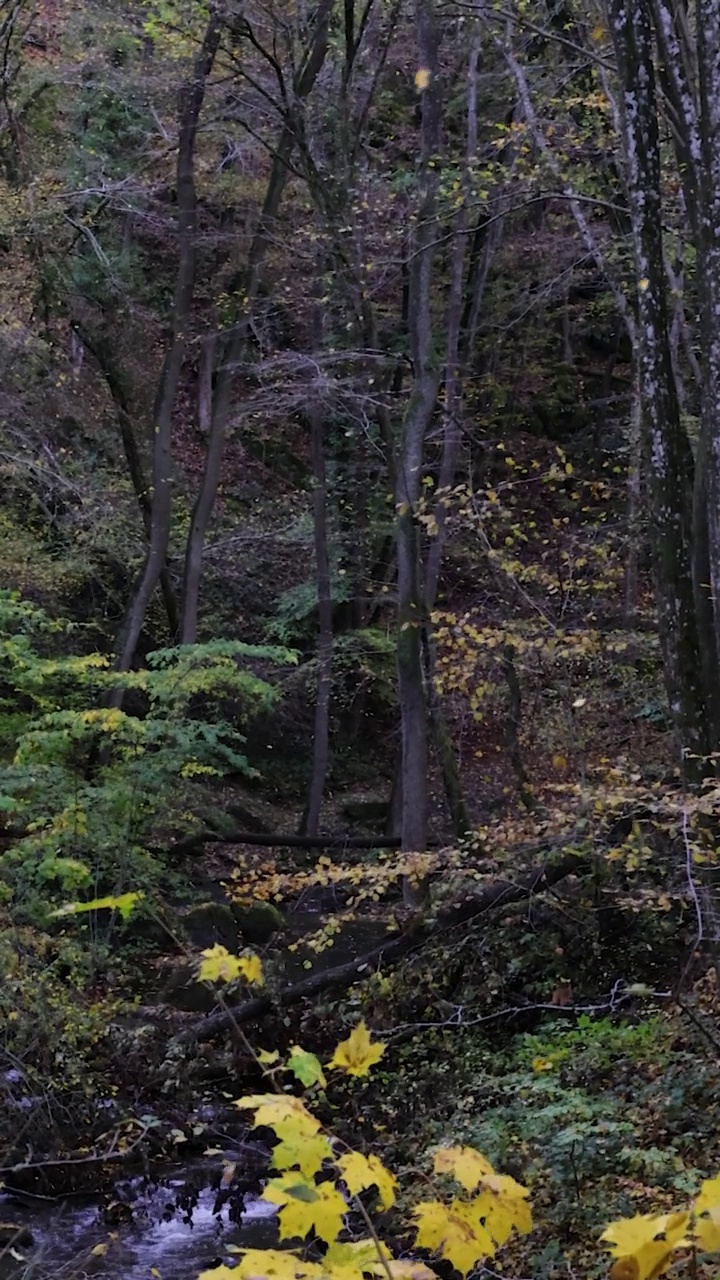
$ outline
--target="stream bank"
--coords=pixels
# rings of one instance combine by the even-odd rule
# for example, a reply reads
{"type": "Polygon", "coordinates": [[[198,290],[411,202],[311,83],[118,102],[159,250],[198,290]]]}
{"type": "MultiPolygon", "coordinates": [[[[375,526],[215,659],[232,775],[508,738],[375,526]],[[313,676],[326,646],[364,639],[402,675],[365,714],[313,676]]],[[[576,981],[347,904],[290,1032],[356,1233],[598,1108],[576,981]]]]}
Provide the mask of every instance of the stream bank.
{"type": "Polygon", "coordinates": [[[18,1227],[14,1240],[6,1233],[6,1244],[0,1248],[0,1280],[68,1280],[88,1276],[111,1280],[187,1280],[229,1258],[226,1247],[270,1247],[276,1240],[275,1207],[260,1199],[259,1194],[223,1185],[228,1176],[228,1163],[217,1157],[188,1163],[166,1173],[160,1181],[140,1177],[116,1184],[113,1198],[71,1197],[50,1202],[0,1193],[0,1219],[18,1227]]]}

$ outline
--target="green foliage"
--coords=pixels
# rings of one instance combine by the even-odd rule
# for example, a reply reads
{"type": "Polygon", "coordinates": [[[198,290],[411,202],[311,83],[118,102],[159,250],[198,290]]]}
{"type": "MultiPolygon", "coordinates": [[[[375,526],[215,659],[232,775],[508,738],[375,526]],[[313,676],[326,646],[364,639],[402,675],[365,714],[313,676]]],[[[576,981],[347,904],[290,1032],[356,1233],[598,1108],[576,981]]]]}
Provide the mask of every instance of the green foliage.
{"type": "Polygon", "coordinates": [[[158,651],[148,656],[149,668],[117,678],[102,654],[63,654],[42,652],[72,639],[73,628],[48,618],[42,611],[6,593],[0,597],[0,708],[16,720],[20,708],[24,713],[13,756],[0,762],[0,804],[22,833],[0,857],[0,875],[16,906],[35,915],[57,898],[88,888],[118,894],[136,882],[150,888],[163,872],[147,846],[153,832],[168,819],[176,805],[191,803],[194,781],[232,771],[253,774],[237,724],[272,705],[279,693],[256,669],[294,661],[289,651],[228,641],[158,651]],[[130,711],[107,704],[118,683],[123,686],[130,711]]]}

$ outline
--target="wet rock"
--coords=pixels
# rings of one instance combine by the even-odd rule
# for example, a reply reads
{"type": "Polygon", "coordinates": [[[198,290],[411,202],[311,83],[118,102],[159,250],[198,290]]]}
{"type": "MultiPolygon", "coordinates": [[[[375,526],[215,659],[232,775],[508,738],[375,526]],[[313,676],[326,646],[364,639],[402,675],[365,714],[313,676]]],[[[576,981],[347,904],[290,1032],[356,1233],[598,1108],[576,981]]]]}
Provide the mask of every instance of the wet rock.
{"type": "Polygon", "coordinates": [[[210,948],[220,944],[233,954],[237,954],[239,941],[238,932],[238,923],[230,906],[222,903],[207,901],[188,908],[181,916],[181,921],[184,931],[191,942],[200,949],[210,948]]]}
{"type": "Polygon", "coordinates": [[[232,903],[232,914],[240,931],[244,943],[254,946],[260,946],[266,944],[284,925],[284,917],[274,904],[266,902],[259,902],[249,905],[238,903],[232,903]]]}

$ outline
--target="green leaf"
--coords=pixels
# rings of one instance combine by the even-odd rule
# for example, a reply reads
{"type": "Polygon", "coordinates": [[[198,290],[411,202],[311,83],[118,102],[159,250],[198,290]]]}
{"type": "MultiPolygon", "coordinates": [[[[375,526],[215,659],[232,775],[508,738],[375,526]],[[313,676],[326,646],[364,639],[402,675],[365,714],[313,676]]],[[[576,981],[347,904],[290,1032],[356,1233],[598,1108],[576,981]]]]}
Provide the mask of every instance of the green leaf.
{"type": "Polygon", "coordinates": [[[326,1079],[320,1061],[316,1055],[303,1049],[296,1045],[291,1050],[287,1064],[288,1068],[304,1087],[310,1087],[317,1083],[325,1087],[326,1079]]]}

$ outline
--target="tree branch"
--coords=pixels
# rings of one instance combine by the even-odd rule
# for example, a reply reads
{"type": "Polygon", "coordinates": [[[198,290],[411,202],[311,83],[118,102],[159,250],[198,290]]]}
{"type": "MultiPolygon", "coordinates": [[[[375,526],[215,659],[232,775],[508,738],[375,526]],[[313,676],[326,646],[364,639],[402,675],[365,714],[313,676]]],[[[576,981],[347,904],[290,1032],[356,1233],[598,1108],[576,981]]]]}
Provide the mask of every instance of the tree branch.
{"type": "Polygon", "coordinates": [[[366,977],[381,965],[395,964],[406,955],[458,925],[470,923],[493,908],[521,900],[554,885],[571,874],[588,870],[588,860],[581,855],[571,854],[554,863],[546,863],[536,867],[517,881],[493,880],[477,894],[441,911],[434,920],[416,916],[407,931],[395,936],[367,953],[333,969],[317,973],[274,994],[266,993],[231,1009],[221,1010],[206,1017],[180,1033],[177,1039],[181,1045],[206,1042],[235,1025],[258,1021],[270,1013],[290,1006],[329,990],[348,988],[355,982],[366,977]]]}

